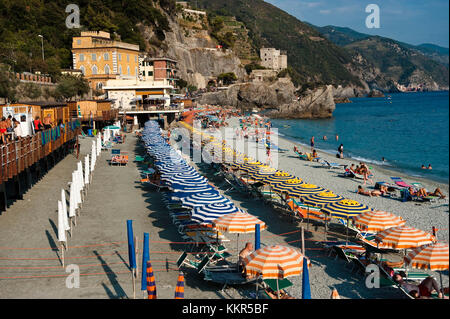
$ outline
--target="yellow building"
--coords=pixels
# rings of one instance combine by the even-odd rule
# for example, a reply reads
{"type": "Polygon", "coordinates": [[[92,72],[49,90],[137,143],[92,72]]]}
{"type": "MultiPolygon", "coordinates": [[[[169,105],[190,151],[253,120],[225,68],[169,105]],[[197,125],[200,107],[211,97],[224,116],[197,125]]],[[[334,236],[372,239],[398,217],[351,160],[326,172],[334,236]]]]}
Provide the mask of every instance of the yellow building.
{"type": "Polygon", "coordinates": [[[139,46],[137,45],[111,40],[109,32],[97,31],[85,31],[78,37],[74,37],[72,45],[73,63],[73,68],[81,70],[93,89],[102,89],[108,79],[114,79],[118,76],[129,78],[135,78],[139,76],[139,46]]]}

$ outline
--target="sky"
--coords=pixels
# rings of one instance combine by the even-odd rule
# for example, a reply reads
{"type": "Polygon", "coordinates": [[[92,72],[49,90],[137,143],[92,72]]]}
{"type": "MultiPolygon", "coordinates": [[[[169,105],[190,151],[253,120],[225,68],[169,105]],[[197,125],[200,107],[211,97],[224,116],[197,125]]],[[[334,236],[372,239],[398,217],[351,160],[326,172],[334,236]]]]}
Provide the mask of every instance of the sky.
{"type": "Polygon", "coordinates": [[[331,25],[350,28],[361,33],[383,36],[414,45],[425,43],[430,43],[449,48],[449,0],[443,0],[265,0],[301,20],[317,26],[331,25]],[[379,28],[366,28],[366,19],[372,12],[366,13],[366,7],[370,4],[377,4],[380,10],[380,23],[379,28]]]}

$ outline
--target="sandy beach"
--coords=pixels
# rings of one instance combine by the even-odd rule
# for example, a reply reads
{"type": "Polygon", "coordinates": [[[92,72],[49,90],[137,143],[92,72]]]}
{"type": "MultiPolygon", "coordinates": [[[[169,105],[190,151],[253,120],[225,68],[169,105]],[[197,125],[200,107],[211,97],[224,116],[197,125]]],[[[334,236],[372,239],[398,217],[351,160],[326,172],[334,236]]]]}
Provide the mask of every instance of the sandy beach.
{"type": "MultiPolygon", "coordinates": [[[[130,277],[126,244],[126,219],[133,219],[135,233],[141,240],[143,231],[150,234],[150,254],[155,274],[158,298],[172,299],[178,273],[174,262],[184,251],[185,247],[162,202],[163,194],[139,184],[141,166],[132,161],[125,167],[110,167],[107,163],[110,153],[103,151],[96,169],[73,236],[69,238],[68,262],[80,265],[82,277],[79,289],[68,289],[65,284],[67,274],[61,266],[59,254],[56,250],[57,219],[55,209],[61,188],[66,189],[71,172],[76,166],[77,160],[71,155],[59,163],[24,195],[24,200],[15,202],[0,218],[0,298],[132,298],[133,292],[130,277]]],[[[416,205],[412,202],[403,203],[393,199],[365,197],[354,193],[359,182],[337,177],[338,171],[318,167],[317,163],[301,161],[291,151],[279,155],[279,167],[307,181],[329,189],[347,198],[355,199],[372,207],[392,212],[405,218],[408,225],[430,231],[433,225],[440,229],[438,235],[440,241],[448,241],[448,200],[433,204],[416,205]]],[[[306,254],[311,259],[310,276],[312,299],[329,299],[333,288],[337,289],[342,299],[405,298],[396,288],[367,289],[364,276],[355,272],[342,260],[329,257],[317,242],[326,239],[321,224],[311,224],[305,235],[306,254]]],[[[261,233],[261,245],[282,244],[300,248],[300,225],[279,214],[260,200],[232,191],[225,192],[223,181],[202,165],[191,162],[194,167],[238,206],[267,223],[268,229],[261,233]]],[[[255,285],[229,287],[223,290],[223,285],[207,282],[192,268],[185,267],[185,299],[238,299],[255,298],[255,285]]],[[[132,158],[136,155],[144,155],[145,151],[133,134],[128,133],[126,143],[118,146],[132,158]]],[[[296,298],[301,298],[301,277],[290,277],[293,286],[286,290],[296,298]]],[[[327,239],[344,239],[344,228],[337,224],[332,224],[327,239]]],[[[224,244],[236,259],[236,235],[226,234],[228,241],[224,244]]],[[[81,139],[81,156],[87,155],[92,138],[81,139]]],[[[253,234],[239,236],[239,249],[243,247],[245,242],[254,240],[253,234]]],[[[279,147],[291,150],[293,145],[290,141],[279,139],[279,147]]],[[[375,180],[387,179],[390,175],[375,169],[375,180]]],[[[138,298],[142,298],[139,279],[136,286],[138,298]]],[[[448,272],[443,273],[444,286],[448,286],[448,272]]],[[[237,119],[230,119],[230,125],[237,125],[237,119]]],[[[438,279],[439,274],[431,272],[438,279]]],[[[448,185],[443,192],[448,193],[448,185]]]]}

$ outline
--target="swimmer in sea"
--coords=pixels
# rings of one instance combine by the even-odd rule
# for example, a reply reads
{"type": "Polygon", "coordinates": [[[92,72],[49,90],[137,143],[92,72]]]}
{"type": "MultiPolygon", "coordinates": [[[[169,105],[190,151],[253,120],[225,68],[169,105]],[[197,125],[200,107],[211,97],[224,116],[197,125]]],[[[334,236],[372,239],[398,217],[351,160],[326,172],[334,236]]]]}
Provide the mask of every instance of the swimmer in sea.
{"type": "Polygon", "coordinates": [[[431,164],[429,164],[427,169],[430,170],[432,170],[432,168],[431,164]]]}

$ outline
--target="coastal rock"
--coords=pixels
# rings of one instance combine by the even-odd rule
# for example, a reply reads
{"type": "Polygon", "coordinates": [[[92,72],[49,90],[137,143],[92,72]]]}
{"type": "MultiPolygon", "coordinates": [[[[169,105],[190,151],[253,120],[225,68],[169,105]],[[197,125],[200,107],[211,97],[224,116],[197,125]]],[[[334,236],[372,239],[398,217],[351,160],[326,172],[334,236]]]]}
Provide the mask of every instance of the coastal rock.
{"type": "Polygon", "coordinates": [[[334,98],[334,100],[335,104],[346,103],[352,103],[351,99],[350,101],[348,97],[340,97],[338,98],[334,98]]]}
{"type": "Polygon", "coordinates": [[[275,108],[282,104],[291,103],[295,98],[295,87],[289,79],[285,78],[281,78],[273,83],[260,82],[242,83],[229,86],[227,90],[215,92],[206,93],[202,95],[198,102],[201,104],[228,106],[232,106],[246,109],[250,109],[255,107],[260,108],[275,108]]]}
{"type": "Polygon", "coordinates": [[[293,101],[287,104],[280,105],[276,111],[274,110],[268,113],[269,116],[277,118],[327,118],[332,117],[332,114],[335,109],[335,105],[333,97],[333,87],[330,85],[318,87],[314,90],[309,90],[302,95],[298,101],[293,101]]]}
{"type": "Polygon", "coordinates": [[[372,92],[371,90],[367,96],[368,97],[383,97],[385,96],[381,91],[377,90],[372,90],[372,92]]]}

